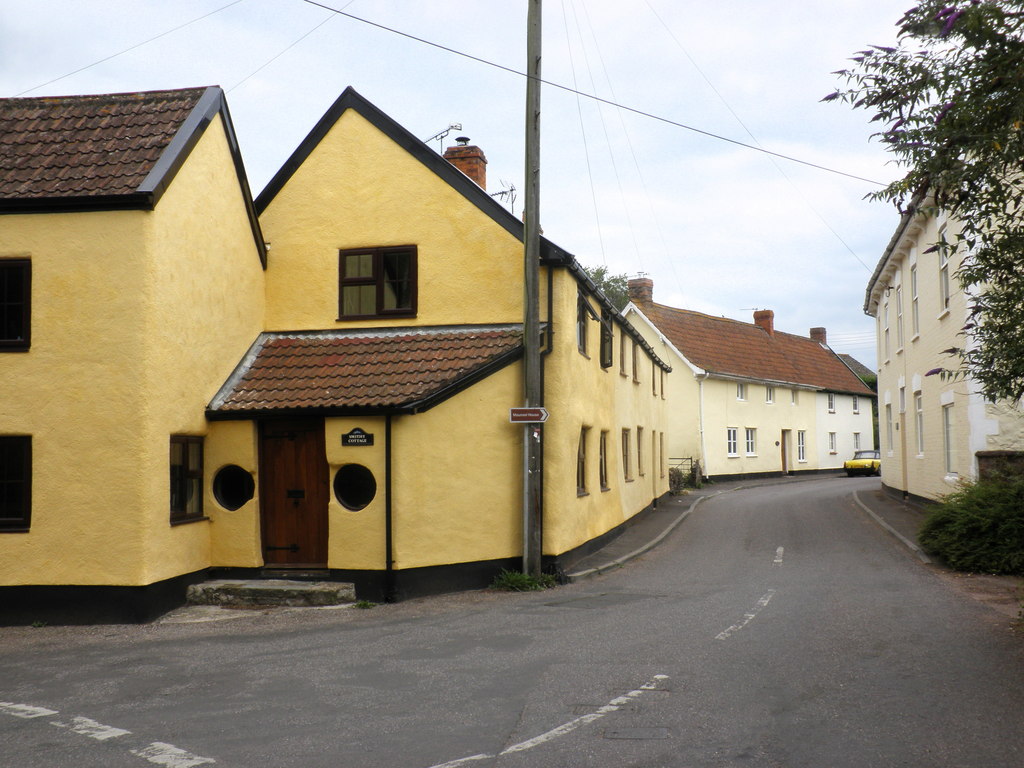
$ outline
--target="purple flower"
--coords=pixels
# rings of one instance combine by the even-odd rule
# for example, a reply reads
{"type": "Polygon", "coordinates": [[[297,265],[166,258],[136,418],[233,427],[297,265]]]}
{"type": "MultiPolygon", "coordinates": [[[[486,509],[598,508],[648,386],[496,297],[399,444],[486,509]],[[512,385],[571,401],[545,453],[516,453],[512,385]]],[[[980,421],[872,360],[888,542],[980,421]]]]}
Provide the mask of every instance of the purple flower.
{"type": "Polygon", "coordinates": [[[947,6],[939,11],[934,18],[938,21],[940,21],[947,16],[957,10],[955,6],[947,6]]]}
{"type": "Polygon", "coordinates": [[[963,15],[964,11],[956,11],[948,16],[942,29],[939,35],[940,37],[944,38],[948,36],[952,30],[957,20],[963,15]]]}
{"type": "Polygon", "coordinates": [[[944,370],[941,368],[933,368],[926,373],[925,376],[931,376],[941,374],[944,370]]]}

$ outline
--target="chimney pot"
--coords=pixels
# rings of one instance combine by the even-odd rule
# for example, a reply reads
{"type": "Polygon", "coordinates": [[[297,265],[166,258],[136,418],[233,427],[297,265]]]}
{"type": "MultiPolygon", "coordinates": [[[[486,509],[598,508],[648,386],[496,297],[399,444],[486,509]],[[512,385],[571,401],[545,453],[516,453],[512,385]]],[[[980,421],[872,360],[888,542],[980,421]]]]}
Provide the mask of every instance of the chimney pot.
{"type": "Polygon", "coordinates": [[[811,339],[823,345],[827,345],[827,337],[826,328],[822,327],[812,327],[810,330],[809,335],[811,339]]]}
{"type": "Polygon", "coordinates": [[[467,143],[471,140],[463,135],[456,138],[457,146],[448,147],[442,157],[461,171],[482,188],[486,190],[486,168],[487,160],[483,152],[479,147],[467,143]]]}
{"type": "Polygon", "coordinates": [[[774,312],[771,310],[756,310],[753,315],[754,323],[765,331],[770,336],[774,336],[774,312]]]}
{"type": "Polygon", "coordinates": [[[649,278],[634,278],[627,281],[628,298],[635,303],[653,303],[653,280],[649,278]]]}

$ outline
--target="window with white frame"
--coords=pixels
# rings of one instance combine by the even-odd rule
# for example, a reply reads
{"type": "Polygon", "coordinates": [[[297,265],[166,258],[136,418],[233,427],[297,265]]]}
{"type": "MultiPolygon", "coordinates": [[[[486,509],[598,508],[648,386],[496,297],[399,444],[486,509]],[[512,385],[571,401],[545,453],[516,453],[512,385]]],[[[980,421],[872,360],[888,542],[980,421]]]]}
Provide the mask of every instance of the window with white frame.
{"type": "Polygon", "coordinates": [[[737,382],[736,389],[736,399],[741,401],[746,400],[746,384],[742,382],[737,382]]]}
{"type": "Polygon", "coordinates": [[[887,290],[883,302],[883,313],[882,317],[883,333],[883,344],[884,360],[888,360],[890,356],[890,340],[889,317],[889,307],[888,292],[887,290]]]}
{"type": "Polygon", "coordinates": [[[918,455],[924,455],[924,423],[923,400],[921,393],[917,393],[914,398],[915,404],[915,426],[917,450],[918,455]]]}
{"type": "Polygon", "coordinates": [[[738,438],[738,429],[730,426],[727,430],[727,454],[730,456],[738,456],[738,446],[737,442],[738,438]]]}
{"type": "Polygon", "coordinates": [[[894,451],[892,411],[892,404],[886,404],[885,409],[886,435],[886,444],[889,451],[894,451]]]}
{"type": "Polygon", "coordinates": [[[860,413],[859,402],[859,397],[856,395],[852,395],[852,410],[855,415],[860,413]]]}
{"type": "Polygon", "coordinates": [[[769,384],[765,386],[765,401],[768,405],[774,403],[775,397],[775,390],[774,386],[769,384]]]}
{"type": "Polygon", "coordinates": [[[797,433],[797,456],[798,462],[806,462],[806,432],[800,429],[797,433]]]}
{"type": "Polygon", "coordinates": [[[829,454],[837,454],[837,432],[828,432],[828,438],[829,454]]]}
{"type": "Polygon", "coordinates": [[[898,285],[895,292],[897,336],[897,350],[903,349],[904,343],[903,307],[902,296],[902,286],[898,285]]]}
{"type": "Polygon", "coordinates": [[[746,455],[756,455],[756,428],[745,428],[745,439],[746,455]]]}
{"type": "Polygon", "coordinates": [[[861,448],[861,432],[853,432],[853,447],[855,451],[861,448]]]}
{"type": "Polygon", "coordinates": [[[945,231],[944,228],[940,231],[940,239],[938,252],[939,256],[939,274],[940,306],[943,310],[948,309],[950,301],[949,260],[948,247],[945,242],[945,231]]]}
{"type": "Polygon", "coordinates": [[[917,267],[915,263],[910,269],[911,297],[911,310],[912,332],[914,337],[918,336],[920,331],[919,303],[918,292],[917,267]]]}
{"type": "Polygon", "coordinates": [[[791,392],[791,405],[798,406],[798,390],[794,389],[791,392]]]}
{"type": "Polygon", "coordinates": [[[829,413],[836,413],[836,397],[834,393],[827,393],[827,409],[829,413]]]}
{"type": "Polygon", "coordinates": [[[950,475],[956,474],[955,428],[954,419],[953,404],[942,406],[943,433],[945,460],[945,472],[950,475]]]}

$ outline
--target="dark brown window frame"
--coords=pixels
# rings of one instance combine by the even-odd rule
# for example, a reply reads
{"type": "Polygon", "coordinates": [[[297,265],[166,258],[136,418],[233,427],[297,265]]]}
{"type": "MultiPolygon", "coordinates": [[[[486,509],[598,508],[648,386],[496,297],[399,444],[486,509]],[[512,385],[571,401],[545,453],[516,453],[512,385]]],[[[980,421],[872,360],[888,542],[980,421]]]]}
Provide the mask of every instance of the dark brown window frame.
{"type": "Polygon", "coordinates": [[[22,334],[19,338],[10,338],[6,336],[6,318],[11,310],[5,299],[0,294],[0,352],[20,352],[29,350],[31,339],[31,259],[20,258],[0,258],[0,269],[15,268],[20,268],[21,298],[20,306],[22,334]]]}
{"type": "MultiPolygon", "coordinates": [[[[29,531],[31,521],[32,499],[32,437],[25,435],[1,435],[0,441],[5,453],[9,449],[20,450],[22,462],[22,478],[0,478],[0,495],[6,494],[6,486],[10,483],[17,483],[21,485],[21,501],[19,513],[15,515],[0,517],[0,533],[16,533],[29,531]]],[[[7,466],[5,471],[10,471],[8,463],[4,462],[7,466]]]]}
{"type": "Polygon", "coordinates": [[[170,476],[169,496],[170,514],[170,524],[175,525],[209,519],[203,513],[204,479],[204,440],[203,436],[181,435],[170,435],[169,454],[168,453],[170,476]],[[181,483],[187,489],[188,482],[194,480],[198,480],[198,492],[196,510],[188,514],[187,494],[183,494],[179,488],[178,498],[186,498],[184,510],[176,510],[174,505],[175,499],[175,482],[181,483]],[[184,470],[177,479],[174,475],[174,465],[170,463],[172,454],[175,443],[183,446],[184,470]],[[199,444],[199,456],[197,469],[188,465],[189,446],[199,444]]]}
{"type": "Polygon", "coordinates": [[[338,320],[364,319],[384,317],[411,317],[417,315],[418,291],[418,250],[416,245],[339,249],[338,276],[339,280],[338,299],[338,320]],[[410,265],[408,278],[410,295],[409,300],[410,306],[396,309],[383,309],[385,283],[382,264],[384,256],[396,253],[410,253],[410,265]],[[344,314],[344,288],[349,287],[362,286],[375,285],[375,312],[368,314],[344,314]],[[345,277],[345,259],[347,255],[371,255],[373,259],[372,276],[345,277]]]}
{"type": "Polygon", "coordinates": [[[607,369],[613,366],[614,331],[612,317],[607,310],[602,309],[601,315],[600,344],[600,364],[602,368],[607,369]]]}

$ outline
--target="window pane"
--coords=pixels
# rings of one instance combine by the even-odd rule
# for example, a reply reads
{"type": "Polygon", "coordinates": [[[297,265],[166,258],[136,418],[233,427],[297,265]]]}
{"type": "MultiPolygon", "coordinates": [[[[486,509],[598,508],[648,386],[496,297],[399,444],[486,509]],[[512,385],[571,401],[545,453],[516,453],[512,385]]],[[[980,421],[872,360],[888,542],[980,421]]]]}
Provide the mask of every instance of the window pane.
{"type": "Polygon", "coordinates": [[[346,316],[363,315],[375,315],[376,293],[375,285],[358,285],[356,286],[345,286],[342,291],[342,314],[346,316]]]}
{"type": "Polygon", "coordinates": [[[384,294],[383,299],[383,310],[406,309],[412,308],[412,296],[410,275],[411,267],[411,255],[407,252],[400,253],[386,253],[382,255],[383,283],[384,294]]]}
{"type": "Polygon", "coordinates": [[[373,277],[373,258],[372,254],[346,254],[344,258],[344,272],[343,277],[347,279],[362,277],[370,278],[373,277]]]}

